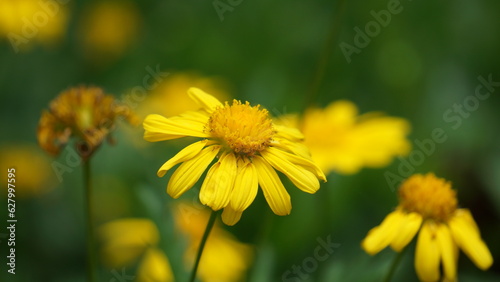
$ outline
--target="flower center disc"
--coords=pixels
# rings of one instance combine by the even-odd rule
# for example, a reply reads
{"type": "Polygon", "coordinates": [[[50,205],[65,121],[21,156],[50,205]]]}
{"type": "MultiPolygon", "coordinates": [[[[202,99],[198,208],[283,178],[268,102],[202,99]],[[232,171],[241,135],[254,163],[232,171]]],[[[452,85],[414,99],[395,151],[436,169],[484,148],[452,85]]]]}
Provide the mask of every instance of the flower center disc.
{"type": "Polygon", "coordinates": [[[420,214],[425,218],[431,218],[440,221],[447,221],[456,209],[457,205],[456,192],[451,189],[451,183],[439,178],[432,174],[428,174],[426,175],[415,175],[406,180],[401,186],[399,190],[399,194],[401,206],[406,210],[410,212],[416,212],[420,214]]]}
{"type": "Polygon", "coordinates": [[[275,132],[267,110],[259,109],[260,105],[252,107],[247,101],[244,105],[240,101],[234,100],[231,106],[227,102],[224,106],[217,108],[211,116],[207,125],[208,129],[213,137],[220,139],[226,145],[237,154],[242,154],[252,156],[256,153],[266,149],[269,145],[275,132]]]}

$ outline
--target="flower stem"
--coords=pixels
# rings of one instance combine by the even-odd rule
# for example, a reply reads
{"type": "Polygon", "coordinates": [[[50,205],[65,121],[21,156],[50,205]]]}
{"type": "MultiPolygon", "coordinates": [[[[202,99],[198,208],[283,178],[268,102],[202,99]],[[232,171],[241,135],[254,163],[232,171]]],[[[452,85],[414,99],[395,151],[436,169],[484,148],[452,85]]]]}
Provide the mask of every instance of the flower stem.
{"type": "Polygon", "coordinates": [[[332,24],[327,38],[325,42],[316,66],[316,71],[311,84],[307,93],[304,105],[306,108],[312,105],[315,101],[317,97],[319,89],[324,78],[326,72],[327,66],[334,48],[334,46],[337,41],[339,34],[342,18],[343,13],[345,9],[345,0],[337,0],[333,9],[332,18],[332,24]]]}
{"type": "Polygon", "coordinates": [[[86,217],[87,231],[86,235],[87,255],[87,271],[88,281],[92,282],[95,281],[95,259],[93,238],[94,230],[93,232],[92,211],[92,192],[91,177],[90,158],[83,158],[83,173],[85,189],[86,199],[86,217]]]}
{"type": "Polygon", "coordinates": [[[196,278],[196,275],[197,271],[201,258],[206,242],[211,231],[213,227],[217,216],[217,212],[212,210],[209,220],[206,227],[202,238],[200,244],[196,258],[195,263],[193,267],[191,275],[190,282],[194,282],[196,278]]]}
{"type": "Polygon", "coordinates": [[[392,264],[384,280],[385,282],[389,282],[391,281],[396,270],[403,257],[404,254],[408,248],[408,244],[404,249],[399,252],[394,259],[392,264]]]}

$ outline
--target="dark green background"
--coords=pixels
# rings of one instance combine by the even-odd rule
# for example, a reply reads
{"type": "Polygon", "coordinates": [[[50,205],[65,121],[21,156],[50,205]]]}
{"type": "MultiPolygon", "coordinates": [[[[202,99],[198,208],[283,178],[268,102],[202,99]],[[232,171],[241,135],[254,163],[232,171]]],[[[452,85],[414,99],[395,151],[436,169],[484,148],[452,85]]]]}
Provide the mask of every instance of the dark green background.
{"type": "MultiPolygon", "coordinates": [[[[338,99],[349,99],[358,105],[361,112],[378,111],[408,119],[412,123],[411,141],[428,139],[435,128],[443,128],[448,140],[436,146],[436,150],[415,168],[415,172],[425,173],[431,171],[453,182],[461,206],[471,210],[495,259],[500,255],[500,146],[498,88],[467,117],[457,129],[451,128],[456,122],[446,122],[442,116],[456,104],[462,104],[467,96],[474,95],[478,76],[491,77],[500,82],[500,22],[498,1],[401,1],[402,12],[392,15],[390,23],[347,63],[339,46],[341,42],[354,45],[355,27],[361,28],[374,19],[370,12],[386,9],[389,1],[279,1],[243,1],[220,19],[211,1],[149,1],[136,2],[142,18],[142,26],[137,40],[121,58],[102,67],[85,58],[78,34],[78,24],[83,10],[92,1],[70,1],[70,24],[62,44],[52,49],[37,46],[28,52],[16,54],[5,38],[0,43],[0,144],[36,141],[36,130],[40,113],[57,94],[69,87],[85,84],[97,85],[119,97],[128,90],[142,84],[146,66],[160,65],[163,71],[174,73],[194,70],[208,76],[219,76],[229,80],[233,97],[264,105],[273,114],[301,111],[309,98],[320,107],[338,99]]],[[[257,261],[249,272],[248,281],[281,281],[282,274],[312,255],[318,243],[316,238],[330,238],[340,247],[309,276],[309,281],[381,281],[396,253],[387,249],[372,258],[360,248],[360,243],[370,228],[376,226],[397,204],[397,194],[390,189],[384,177],[386,171],[396,173],[401,160],[395,160],[388,168],[364,169],[357,174],[346,176],[332,173],[316,195],[305,194],[283,179],[292,197],[293,213],[286,217],[273,216],[261,193],[236,226],[227,228],[242,241],[257,244],[257,261]]],[[[50,194],[17,202],[17,273],[14,278],[6,273],[5,240],[0,245],[0,276],[2,281],[85,281],[83,194],[80,167],[76,167],[50,194]]],[[[165,211],[173,201],[164,191],[168,178],[156,178],[156,170],[181,147],[167,142],[137,149],[129,140],[130,136],[119,129],[115,134],[118,144],[101,148],[93,160],[93,167],[97,210],[112,207],[114,197],[127,206],[119,217],[149,217],[156,221],[162,230],[162,243],[180,282],[187,277],[180,265],[182,243],[173,240],[171,216],[165,211]],[[106,193],[113,197],[99,198],[106,193]]],[[[461,252],[458,269],[459,281],[499,281],[500,269],[497,262],[488,272],[481,271],[461,252]]],[[[396,272],[395,281],[417,280],[413,266],[414,242],[396,272]]],[[[102,268],[100,272],[101,281],[109,281],[114,277],[109,270],[102,268]]],[[[198,186],[182,197],[190,201],[195,197],[198,186]]],[[[6,218],[6,205],[1,204],[1,220],[6,218]]],[[[136,129],[136,135],[140,136],[142,129],[136,129]]],[[[1,202],[7,202],[3,191],[1,202]]],[[[64,162],[64,153],[57,160],[64,162]]],[[[126,273],[135,273],[132,266],[126,273]]]]}

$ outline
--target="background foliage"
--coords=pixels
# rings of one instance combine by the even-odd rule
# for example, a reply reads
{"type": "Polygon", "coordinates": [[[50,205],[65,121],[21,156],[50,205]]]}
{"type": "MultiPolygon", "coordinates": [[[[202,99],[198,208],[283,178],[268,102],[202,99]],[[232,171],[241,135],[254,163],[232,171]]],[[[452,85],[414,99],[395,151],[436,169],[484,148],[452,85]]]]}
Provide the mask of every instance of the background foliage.
{"type": "MultiPolygon", "coordinates": [[[[148,66],[173,74],[194,71],[204,76],[222,78],[232,97],[264,105],[274,115],[301,111],[310,92],[317,94],[314,104],[324,107],[333,100],[346,99],[356,102],[362,112],[379,111],[408,119],[412,125],[411,141],[428,139],[435,128],[443,128],[448,138],[418,165],[413,166],[416,172],[434,171],[438,176],[451,180],[458,193],[460,205],[471,210],[495,259],[500,255],[500,146],[498,87],[454,129],[443,117],[446,112],[474,93],[480,76],[500,82],[500,63],[498,52],[500,45],[500,6],[497,1],[401,1],[402,12],[391,15],[391,21],[348,63],[339,45],[342,41],[353,45],[357,27],[361,28],[374,19],[370,12],[386,9],[389,1],[376,0],[339,3],[335,1],[244,1],[224,13],[222,21],[211,1],[163,1],[150,0],[133,2],[139,18],[138,33],[120,56],[90,57],[82,41],[82,22],[90,5],[98,1],[69,1],[65,6],[69,12],[68,28],[60,42],[49,47],[36,44],[29,49],[16,53],[6,37],[0,43],[0,120],[2,149],[21,144],[36,144],[36,130],[40,113],[58,93],[70,87],[83,84],[97,85],[119,98],[136,86],[141,86],[148,66]],[[312,86],[322,62],[325,66],[323,79],[317,87],[312,86]],[[333,30],[333,42],[327,43],[333,30]]],[[[257,261],[248,273],[248,281],[281,281],[282,274],[312,255],[319,239],[330,237],[339,247],[314,272],[307,274],[309,281],[381,281],[396,254],[388,249],[371,258],[360,247],[360,243],[370,228],[376,226],[397,203],[397,196],[387,183],[383,173],[388,171],[396,173],[403,159],[396,159],[388,168],[365,169],[354,175],[329,174],[328,181],[316,195],[306,195],[284,180],[292,197],[293,209],[290,217],[273,216],[261,193],[236,226],[227,228],[242,241],[258,246],[257,261]]],[[[2,281],[83,281],[85,277],[83,195],[80,166],[76,166],[59,181],[52,182],[50,191],[37,196],[17,198],[17,274],[13,277],[6,273],[6,240],[1,239],[0,276],[2,281]]],[[[163,234],[162,243],[177,275],[183,271],[176,259],[182,257],[182,248],[173,245],[172,218],[166,211],[173,201],[164,191],[167,181],[156,176],[158,167],[184,145],[142,144],[142,128],[132,129],[121,123],[114,135],[117,143],[113,146],[106,144],[97,153],[93,161],[96,225],[121,217],[146,217],[155,220],[163,234]]],[[[463,253],[459,261],[459,280],[464,281],[499,281],[500,271],[497,261],[488,272],[479,271],[463,253]]],[[[396,273],[396,280],[416,280],[413,265],[413,248],[409,249],[396,273]]],[[[33,171],[19,173],[18,177],[29,178],[43,170],[34,166],[33,171]]],[[[100,275],[102,281],[111,281],[113,274],[102,267],[100,275]]],[[[181,198],[195,201],[199,185],[181,198]]],[[[8,217],[3,203],[0,213],[3,222],[8,217]]],[[[64,164],[67,156],[65,152],[55,160],[64,164]]],[[[2,178],[7,168],[15,164],[2,164],[2,178]]],[[[6,203],[5,192],[1,192],[2,202],[6,203]]]]}

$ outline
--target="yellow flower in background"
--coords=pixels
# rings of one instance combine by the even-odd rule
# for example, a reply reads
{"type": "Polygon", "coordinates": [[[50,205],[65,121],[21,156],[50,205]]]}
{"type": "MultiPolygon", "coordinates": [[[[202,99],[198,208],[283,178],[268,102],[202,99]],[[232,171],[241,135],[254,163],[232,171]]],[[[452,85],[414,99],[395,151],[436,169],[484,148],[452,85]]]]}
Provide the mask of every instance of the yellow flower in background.
{"type": "Polygon", "coordinates": [[[138,123],[137,117],[132,113],[128,107],[117,102],[113,96],[104,94],[102,89],[95,87],[85,87],[81,86],[70,89],[62,93],[55,99],[50,104],[49,110],[43,111],[38,128],[37,136],[40,146],[48,152],[54,155],[58,155],[61,149],[69,140],[71,136],[77,137],[84,142],[79,144],[78,151],[83,157],[89,157],[101,144],[106,138],[110,140],[110,133],[114,130],[117,119],[123,118],[133,125],[138,123]]]}
{"type": "Polygon", "coordinates": [[[372,255],[389,246],[399,253],[412,239],[419,232],[416,248],[415,259],[415,268],[420,281],[436,281],[440,279],[440,264],[444,272],[444,278],[451,281],[455,281],[458,256],[458,248],[462,249],[471,260],[482,270],[488,269],[493,264],[493,258],[485,243],[481,238],[479,230],[469,210],[457,208],[456,192],[451,187],[451,183],[437,177],[431,173],[424,175],[416,174],[405,180],[399,189],[399,204],[395,211],[390,213],[379,226],[372,229],[362,243],[363,250],[372,255]]]}
{"type": "Polygon", "coordinates": [[[2,0],[0,3],[0,37],[4,37],[8,39],[15,51],[20,50],[25,50],[31,46],[36,41],[46,45],[51,45],[57,42],[63,35],[66,29],[68,20],[68,10],[64,1],[46,0],[47,1],[29,0],[2,0]]]}
{"type": "Polygon", "coordinates": [[[151,221],[147,219],[133,218],[126,218],[109,222],[101,226],[98,231],[98,235],[102,242],[101,256],[104,264],[109,268],[115,269],[129,266],[141,258],[138,268],[137,281],[174,281],[173,276],[168,259],[164,253],[157,248],[159,241],[159,232],[155,224],[151,221]]]}
{"type": "Polygon", "coordinates": [[[265,109],[235,100],[231,103],[222,104],[219,100],[197,88],[190,88],[188,94],[202,108],[196,111],[188,111],[180,115],[168,118],[156,114],[150,115],[144,120],[145,140],[152,142],[175,139],[189,136],[203,138],[202,140],[189,145],[165,163],[157,172],[160,177],[177,164],[182,163],[173,174],[167,186],[167,193],[174,199],[178,198],[195,184],[214,159],[219,158],[210,168],[203,182],[199,195],[200,201],[214,210],[224,209],[222,216],[223,222],[231,226],[238,222],[243,212],[253,201],[260,186],[269,205],[276,215],[288,215],[291,210],[291,200],[275,169],[283,173],[301,190],[308,193],[315,193],[320,187],[318,179],[326,181],[324,174],[309,157],[300,142],[304,136],[296,129],[274,124],[265,109]]]}
{"type": "Polygon", "coordinates": [[[173,275],[170,266],[167,256],[163,252],[156,248],[149,248],[146,252],[138,269],[137,277],[137,281],[144,282],[165,282],[174,281],[173,275]]]}
{"type": "Polygon", "coordinates": [[[144,102],[140,102],[137,112],[142,118],[152,113],[167,116],[172,116],[181,114],[187,111],[197,110],[199,108],[186,94],[189,88],[194,87],[202,89],[211,94],[216,98],[223,101],[227,100],[229,96],[225,89],[227,88],[226,83],[220,79],[200,76],[194,72],[187,72],[183,73],[173,73],[155,85],[148,94],[144,102]]]}
{"type": "MultiPolygon", "coordinates": [[[[51,164],[49,161],[36,146],[29,144],[20,144],[16,145],[4,145],[0,151],[0,167],[2,171],[6,171],[10,168],[15,168],[16,181],[15,185],[16,197],[33,197],[42,195],[52,190],[55,186],[55,180],[54,173],[51,169],[51,164]]],[[[1,179],[3,183],[7,183],[7,173],[2,173],[1,179]]]]}
{"type": "Polygon", "coordinates": [[[88,56],[96,62],[101,63],[111,61],[122,56],[134,43],[137,39],[139,31],[141,19],[138,9],[133,2],[129,1],[101,1],[93,3],[83,15],[80,27],[80,33],[83,46],[88,56]]]}
{"type": "MultiPolygon", "coordinates": [[[[220,282],[243,281],[245,276],[246,272],[252,263],[253,257],[253,249],[250,245],[239,242],[233,235],[223,229],[216,223],[212,230],[204,248],[197,274],[202,281],[209,282],[220,282]]],[[[204,209],[197,209],[189,204],[181,203],[174,208],[174,215],[177,228],[182,234],[186,236],[188,243],[188,247],[185,254],[186,268],[190,269],[194,263],[195,259],[210,213],[204,209]]]]}
{"type": "Polygon", "coordinates": [[[305,137],[305,143],[310,150],[313,159],[326,174],[332,171],[344,174],[350,174],[358,172],[362,167],[382,167],[388,165],[395,156],[408,154],[411,145],[405,136],[409,133],[410,126],[408,122],[402,118],[390,117],[377,113],[369,113],[358,116],[357,107],[351,102],[342,100],[329,104],[325,109],[313,108],[306,111],[302,121],[300,121],[300,127],[305,137]]]}

